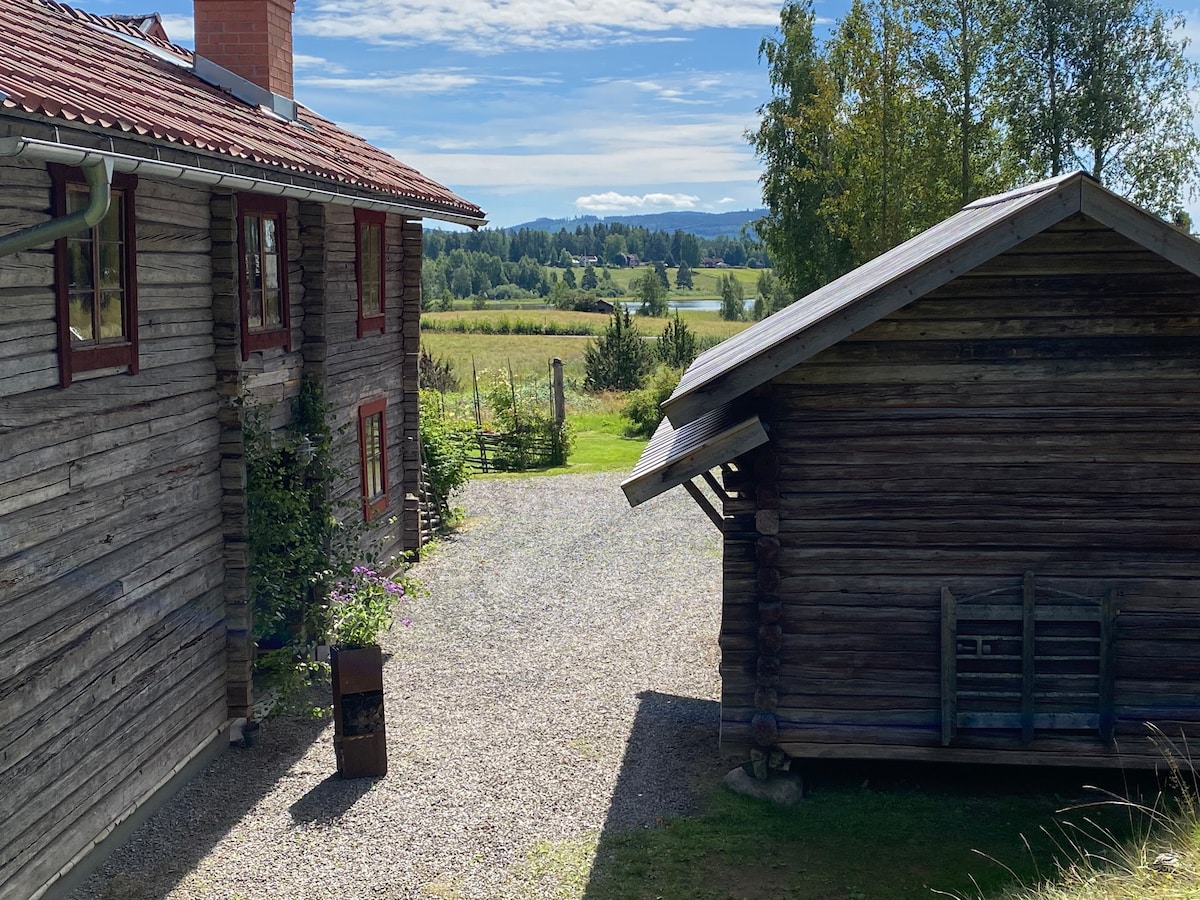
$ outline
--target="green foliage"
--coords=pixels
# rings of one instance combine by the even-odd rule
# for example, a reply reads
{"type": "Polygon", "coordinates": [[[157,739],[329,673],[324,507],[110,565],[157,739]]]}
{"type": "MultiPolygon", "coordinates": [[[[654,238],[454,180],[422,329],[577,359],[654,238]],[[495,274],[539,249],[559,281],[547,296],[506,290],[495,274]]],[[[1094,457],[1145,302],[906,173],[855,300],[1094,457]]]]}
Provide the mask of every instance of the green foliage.
{"type": "Polygon", "coordinates": [[[631,424],[624,430],[627,437],[650,438],[663,418],[661,405],[671,394],[679,382],[682,373],[680,369],[661,364],[647,379],[645,386],[630,393],[621,411],[631,424]]]}
{"type": "Polygon", "coordinates": [[[395,606],[406,598],[406,592],[402,581],[383,575],[368,566],[361,565],[353,567],[349,575],[337,581],[330,591],[328,601],[328,644],[344,648],[362,648],[376,643],[379,635],[388,630],[395,620],[395,606]]]}
{"type": "Polygon", "coordinates": [[[270,431],[266,409],[243,404],[251,592],[255,638],[279,643],[302,642],[308,633],[319,633],[323,625],[317,606],[312,602],[312,590],[334,566],[330,549],[342,544],[336,540],[338,527],[326,487],[337,473],[332,461],[332,433],[328,425],[328,406],[316,380],[305,380],[295,406],[292,426],[283,434],[270,431]]]}
{"type": "Polygon", "coordinates": [[[456,424],[446,418],[441,394],[431,390],[422,390],[420,394],[420,411],[419,428],[422,456],[429,473],[430,488],[434,501],[445,517],[450,511],[449,501],[451,494],[467,482],[469,475],[467,463],[466,447],[472,436],[471,426],[456,424]]]}
{"type": "Polygon", "coordinates": [[[769,214],[756,225],[791,296],[801,296],[931,226],[978,197],[1082,167],[1107,186],[1171,221],[1200,177],[1200,139],[1192,126],[1200,68],[1186,56],[1182,21],[1150,0],[1009,0],[988,4],[964,0],[854,0],[822,46],[814,35],[815,18],[810,0],[788,0],[781,11],[779,33],[762,41],[759,54],[767,63],[772,96],[760,109],[760,126],[747,136],[763,164],[763,198],[769,214]]]}
{"type": "Polygon", "coordinates": [[[654,271],[664,289],[669,292],[670,288],[670,283],[665,264],[661,261],[654,262],[654,271]]]}
{"type": "Polygon", "coordinates": [[[497,378],[487,387],[485,394],[492,416],[493,427],[501,434],[501,445],[494,460],[497,468],[510,471],[523,471],[533,468],[564,465],[569,454],[571,441],[570,430],[566,422],[556,423],[548,408],[548,397],[531,384],[523,383],[519,388],[514,381],[497,378]]]}
{"type": "Polygon", "coordinates": [[[696,336],[689,328],[677,310],[657,340],[655,347],[655,357],[664,365],[681,371],[687,368],[695,359],[699,352],[699,348],[696,336]]]}
{"type": "Polygon", "coordinates": [[[770,271],[763,271],[758,278],[756,285],[756,296],[753,306],[752,315],[755,320],[760,320],[782,309],[791,303],[794,299],[789,293],[784,283],[770,271]]]}
{"type": "Polygon", "coordinates": [[[434,357],[426,347],[422,345],[419,352],[418,361],[418,382],[421,390],[432,390],[441,393],[456,392],[460,387],[459,381],[453,370],[452,361],[444,357],[434,357]]]}
{"type": "Polygon", "coordinates": [[[648,268],[631,283],[631,288],[634,297],[639,303],[639,314],[645,316],[660,317],[666,315],[668,310],[667,291],[658,275],[652,269],[648,268]]]}
{"type": "MultiPolygon", "coordinates": [[[[597,332],[591,325],[580,323],[561,323],[548,320],[536,321],[520,319],[510,319],[506,314],[495,318],[479,318],[447,320],[421,319],[421,328],[422,332],[442,332],[499,335],[576,335],[591,336],[597,332]]],[[[590,302],[594,310],[594,298],[590,302]]]]}
{"type": "Polygon", "coordinates": [[[599,285],[599,281],[596,275],[594,267],[590,264],[585,267],[580,284],[581,288],[585,290],[595,290],[599,285]]]}
{"type": "Polygon", "coordinates": [[[740,281],[730,275],[722,275],[718,280],[718,289],[721,296],[720,316],[724,321],[739,321],[745,318],[745,303],[744,290],[740,281]]]}
{"type": "Polygon", "coordinates": [[[676,287],[680,289],[690,289],[694,287],[692,272],[691,268],[686,261],[682,261],[676,273],[676,287]]]}
{"type": "MultiPolygon", "coordinates": [[[[585,351],[585,389],[593,391],[613,390],[628,391],[638,388],[651,365],[650,352],[633,322],[632,317],[623,307],[618,307],[614,312],[604,333],[595,341],[589,341],[585,351]]],[[[657,284],[657,280],[650,271],[650,278],[657,284]]]]}

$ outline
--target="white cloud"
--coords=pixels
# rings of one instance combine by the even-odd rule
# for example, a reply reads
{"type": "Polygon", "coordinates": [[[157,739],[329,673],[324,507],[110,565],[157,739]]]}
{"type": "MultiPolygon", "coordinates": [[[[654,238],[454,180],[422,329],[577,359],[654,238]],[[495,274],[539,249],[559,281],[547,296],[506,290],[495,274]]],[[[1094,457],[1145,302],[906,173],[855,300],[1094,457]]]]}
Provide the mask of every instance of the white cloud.
{"type": "Polygon", "coordinates": [[[304,76],[297,79],[297,84],[307,87],[331,89],[341,91],[391,94],[442,93],[463,89],[478,84],[478,79],[474,76],[444,72],[415,72],[399,75],[376,75],[361,77],[304,76]]]}
{"type": "Polygon", "coordinates": [[[194,42],[194,18],[190,16],[174,15],[166,14],[161,16],[163,26],[171,42],[179,45],[192,46],[194,42]]]}
{"type": "Polygon", "coordinates": [[[727,205],[739,202],[735,198],[731,197],[724,197],[717,201],[716,200],[716,205],[727,205]]]}
{"type": "Polygon", "coordinates": [[[717,0],[543,0],[535,5],[521,0],[461,0],[452,4],[441,0],[324,0],[312,11],[299,14],[295,26],[298,33],[328,37],[355,38],[374,43],[404,44],[441,43],[479,53],[498,53],[506,50],[589,45],[659,38],[664,33],[710,28],[733,28],[777,25],[779,13],[778,0],[744,0],[736,5],[717,0]]]}
{"type": "Polygon", "coordinates": [[[348,70],[345,66],[322,57],[297,53],[293,55],[293,65],[296,70],[309,69],[320,69],[331,75],[345,74],[348,70]]]}
{"type": "Polygon", "coordinates": [[[622,212],[632,210],[671,209],[693,209],[699,201],[699,197],[686,194],[649,193],[638,196],[620,194],[614,191],[578,197],[574,202],[577,208],[593,213],[606,212],[622,212]]]}

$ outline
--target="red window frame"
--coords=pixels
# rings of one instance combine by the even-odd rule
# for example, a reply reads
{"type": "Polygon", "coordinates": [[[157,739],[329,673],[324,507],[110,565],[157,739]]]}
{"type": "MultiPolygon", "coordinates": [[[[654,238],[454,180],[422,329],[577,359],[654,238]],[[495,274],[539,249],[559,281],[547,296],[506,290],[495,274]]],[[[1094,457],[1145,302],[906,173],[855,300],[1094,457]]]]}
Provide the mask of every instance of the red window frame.
{"type": "MultiPolygon", "coordinates": [[[[242,352],[243,361],[247,360],[251,352],[278,346],[291,351],[291,331],[288,270],[287,223],[287,199],[251,194],[237,194],[237,244],[239,300],[242,352]],[[281,320],[279,325],[251,327],[249,319],[249,292],[246,244],[246,220],[248,216],[258,221],[260,229],[263,219],[275,220],[277,274],[281,320]]],[[[266,267],[263,260],[268,254],[261,230],[258,239],[261,271],[265,273],[266,267]]]]}
{"type": "Polygon", "coordinates": [[[388,508],[388,486],[386,398],[380,398],[360,405],[358,413],[358,423],[360,458],[360,472],[364,519],[368,522],[388,508]],[[372,446],[372,436],[377,436],[378,448],[372,446]],[[377,420],[377,428],[372,431],[372,423],[377,420]]]}
{"type": "MultiPolygon", "coordinates": [[[[99,271],[100,231],[103,223],[55,241],[55,288],[60,386],[66,388],[71,384],[75,373],[113,367],[126,367],[131,376],[139,371],[138,342],[136,219],[135,192],[138,180],[134,175],[114,174],[112,181],[113,203],[105,220],[115,214],[121,217],[118,223],[120,238],[120,284],[123,333],[118,339],[97,338],[82,346],[73,345],[70,317],[70,242],[79,240],[85,233],[91,245],[93,312],[94,327],[98,329],[101,284],[95,273],[99,271]]],[[[51,163],[49,170],[52,186],[53,213],[56,218],[68,215],[68,192],[71,187],[83,186],[86,193],[87,181],[80,169],[51,163]]]]}
{"type": "Polygon", "coordinates": [[[355,251],[358,306],[357,337],[361,338],[367,333],[375,331],[382,333],[385,329],[386,293],[385,263],[386,257],[386,213],[355,208],[355,251]],[[368,226],[374,226],[378,235],[378,245],[376,257],[372,266],[366,254],[367,247],[364,235],[368,226]],[[378,311],[368,311],[365,307],[365,287],[377,286],[378,296],[378,311]]]}

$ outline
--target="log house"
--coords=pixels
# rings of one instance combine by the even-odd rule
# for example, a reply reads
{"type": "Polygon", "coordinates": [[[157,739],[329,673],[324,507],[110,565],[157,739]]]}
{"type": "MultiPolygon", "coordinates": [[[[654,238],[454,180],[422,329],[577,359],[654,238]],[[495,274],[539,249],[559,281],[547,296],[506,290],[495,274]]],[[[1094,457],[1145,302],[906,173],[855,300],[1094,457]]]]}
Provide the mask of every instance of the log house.
{"type": "Polygon", "coordinates": [[[1176,741],[1200,736],[1200,242],[1110,192],[1081,172],[980,201],[698,357],[664,405],[666,418],[623,487],[632,506],[681,484],[699,500],[723,534],[721,751],[735,761],[764,761],[823,757],[1082,766],[1152,766],[1162,761],[1146,723],[1176,741]]]}
{"type": "Polygon", "coordinates": [[[337,462],[352,475],[335,489],[359,514],[396,519],[374,548],[378,559],[418,546],[417,365],[422,218],[485,225],[480,208],[305,108],[291,97],[291,0],[195,0],[199,55],[168,42],[156,16],[104,18],[46,0],[0,0],[0,414],[0,709],[0,897],[59,897],[118,839],[198,766],[228,744],[231,724],[250,713],[252,625],[248,601],[242,397],[275,407],[274,426],[284,426],[303,377],[319,378],[333,407],[337,462]],[[361,447],[358,424],[366,419],[373,448],[361,447]],[[251,48],[241,31],[266,37],[251,48]]]}

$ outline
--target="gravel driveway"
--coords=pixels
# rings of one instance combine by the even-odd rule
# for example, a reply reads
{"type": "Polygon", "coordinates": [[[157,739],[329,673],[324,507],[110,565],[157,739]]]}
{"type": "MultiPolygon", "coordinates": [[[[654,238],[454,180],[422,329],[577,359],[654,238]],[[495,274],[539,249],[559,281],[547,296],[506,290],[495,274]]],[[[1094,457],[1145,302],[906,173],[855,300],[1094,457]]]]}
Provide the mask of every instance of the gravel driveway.
{"type": "Polygon", "coordinates": [[[73,896],[73,900],[231,898],[494,898],[554,896],[559,890],[529,863],[536,847],[589,847],[618,831],[652,824],[662,816],[685,811],[724,771],[717,756],[717,679],[720,566],[718,532],[684,492],[674,491],[631,511],[619,490],[620,474],[474,481],[459,499],[470,515],[466,528],[414,571],[431,592],[411,605],[412,627],[398,626],[384,639],[389,768],[386,779],[343,781],[335,775],[330,721],[279,718],[265,724],[255,747],[227,752],[171,800],[73,896]]]}

